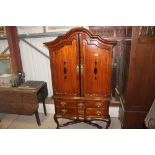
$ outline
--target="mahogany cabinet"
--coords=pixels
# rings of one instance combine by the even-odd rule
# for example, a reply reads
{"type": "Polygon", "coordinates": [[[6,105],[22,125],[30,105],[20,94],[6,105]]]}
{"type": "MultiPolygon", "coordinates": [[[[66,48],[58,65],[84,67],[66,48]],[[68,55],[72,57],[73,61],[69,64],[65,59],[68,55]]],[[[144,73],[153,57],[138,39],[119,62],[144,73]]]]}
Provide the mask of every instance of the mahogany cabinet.
{"type": "Polygon", "coordinates": [[[119,79],[120,81],[118,85],[118,91],[120,96],[121,106],[119,111],[122,128],[145,128],[144,124],[144,120],[152,104],[155,97],[155,27],[151,26],[142,26],[138,27],[133,27],[132,30],[132,35],[131,42],[126,43],[127,47],[125,52],[124,50],[123,63],[120,65],[122,69],[119,72],[119,79]]]}
{"type": "Polygon", "coordinates": [[[52,74],[53,96],[55,107],[55,113],[54,118],[57,124],[57,128],[70,124],[80,122],[84,122],[95,126],[100,128],[102,127],[92,122],[93,120],[99,120],[107,122],[106,128],[108,128],[110,124],[109,107],[109,103],[111,96],[111,86],[112,64],[112,50],[116,42],[104,40],[99,37],[99,36],[91,34],[87,29],[81,28],[77,28],[70,30],[65,36],[60,36],[55,40],[50,42],[44,43],[48,48],[50,53],[51,72],[52,74]],[[65,118],[73,120],[64,124],[59,124],[58,118],[65,118]]]}

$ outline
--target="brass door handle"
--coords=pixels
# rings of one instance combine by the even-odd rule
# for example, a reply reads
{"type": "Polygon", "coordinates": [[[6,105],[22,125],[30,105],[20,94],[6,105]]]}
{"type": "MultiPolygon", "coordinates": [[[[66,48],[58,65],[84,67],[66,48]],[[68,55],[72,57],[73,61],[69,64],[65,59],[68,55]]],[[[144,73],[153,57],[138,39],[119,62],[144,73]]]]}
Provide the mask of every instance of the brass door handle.
{"type": "Polygon", "coordinates": [[[81,73],[83,73],[83,65],[80,66],[80,68],[78,64],[76,68],[78,74],[81,70],[81,73]]]}
{"type": "Polygon", "coordinates": [[[77,64],[76,71],[77,69],[77,73],[79,73],[79,66],[77,64]]]}
{"type": "Polygon", "coordinates": [[[81,67],[81,73],[83,73],[83,65],[81,65],[80,69],[81,67]]]}

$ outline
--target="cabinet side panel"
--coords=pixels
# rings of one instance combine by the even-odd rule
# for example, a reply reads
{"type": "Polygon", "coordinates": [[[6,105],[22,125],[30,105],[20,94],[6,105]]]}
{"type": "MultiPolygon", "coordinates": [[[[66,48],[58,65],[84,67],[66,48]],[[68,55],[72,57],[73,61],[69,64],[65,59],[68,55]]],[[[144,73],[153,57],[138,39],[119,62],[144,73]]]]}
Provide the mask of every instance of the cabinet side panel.
{"type": "Polygon", "coordinates": [[[133,35],[132,44],[131,51],[132,49],[131,55],[129,71],[128,86],[126,98],[127,110],[140,111],[148,111],[155,97],[154,93],[155,91],[155,44],[154,46],[155,41],[155,37],[148,36],[144,36],[144,37],[139,35],[139,27],[134,27],[133,30],[133,35]]]}

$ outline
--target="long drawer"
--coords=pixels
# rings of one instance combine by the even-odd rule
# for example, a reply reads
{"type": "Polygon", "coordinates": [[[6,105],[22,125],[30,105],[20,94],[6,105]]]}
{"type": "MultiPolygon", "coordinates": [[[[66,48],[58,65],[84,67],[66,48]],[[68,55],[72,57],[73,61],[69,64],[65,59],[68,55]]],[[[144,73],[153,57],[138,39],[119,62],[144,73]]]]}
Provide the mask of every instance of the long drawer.
{"type": "Polygon", "coordinates": [[[107,109],[109,107],[109,103],[107,102],[86,102],[85,105],[86,108],[102,108],[107,109]]]}
{"type": "Polygon", "coordinates": [[[74,107],[85,108],[83,107],[88,108],[92,108],[90,107],[95,108],[108,108],[109,107],[109,103],[107,102],[96,102],[84,101],[80,101],[66,100],[55,100],[55,103],[56,107],[74,107]]]}
{"type": "Polygon", "coordinates": [[[63,107],[70,108],[76,108],[77,107],[77,103],[76,102],[71,100],[72,101],[68,101],[64,100],[64,101],[59,100],[55,100],[55,106],[61,108],[65,108],[63,107]]]}

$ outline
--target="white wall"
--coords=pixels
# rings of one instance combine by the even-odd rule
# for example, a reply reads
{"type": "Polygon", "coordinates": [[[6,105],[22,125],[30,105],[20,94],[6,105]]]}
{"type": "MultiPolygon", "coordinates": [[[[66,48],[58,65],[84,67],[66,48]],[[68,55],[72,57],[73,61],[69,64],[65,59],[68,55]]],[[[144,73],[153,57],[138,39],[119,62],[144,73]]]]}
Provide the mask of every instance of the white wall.
{"type": "MultiPolygon", "coordinates": [[[[8,41],[6,40],[0,40],[0,53],[4,52],[2,51],[5,50],[8,46],[8,41]]],[[[9,49],[8,51],[4,54],[9,54],[9,49]]]]}
{"type": "MultiPolygon", "coordinates": [[[[49,96],[52,96],[53,94],[53,90],[51,80],[51,76],[50,63],[49,59],[39,53],[34,49],[27,44],[21,40],[19,44],[20,45],[20,49],[22,61],[23,69],[25,73],[26,77],[25,79],[28,80],[37,80],[46,81],[47,83],[48,88],[49,96]]],[[[24,39],[26,40],[30,43],[32,44],[39,49],[45,54],[49,56],[49,52],[47,48],[42,44],[45,42],[50,41],[56,38],[51,37],[48,37],[46,38],[38,38],[24,39]]]]}
{"type": "MultiPolygon", "coordinates": [[[[51,80],[51,76],[50,63],[49,59],[39,53],[34,49],[27,44],[21,40],[20,40],[19,44],[20,48],[22,62],[23,68],[24,73],[25,71],[25,80],[38,80],[47,82],[49,96],[52,96],[53,94],[53,90],[51,80]]],[[[27,41],[43,52],[45,54],[48,56],[49,56],[49,52],[47,48],[42,43],[56,39],[52,37],[45,37],[43,38],[32,38],[24,39],[27,41]]],[[[18,34],[26,34],[26,35],[38,33],[43,33],[44,31],[44,30],[43,26],[17,26],[18,34]]]]}
{"type": "MultiPolygon", "coordinates": [[[[49,95],[49,97],[53,95],[53,90],[51,80],[51,76],[50,63],[49,59],[39,53],[34,49],[21,40],[20,40],[19,44],[20,48],[22,63],[23,67],[23,71],[24,71],[26,76],[25,79],[28,80],[35,80],[46,81],[47,83],[49,95]]],[[[49,56],[49,52],[47,48],[43,45],[43,43],[55,39],[54,37],[46,37],[42,38],[37,38],[25,39],[39,49],[48,56],[49,56]]],[[[20,34],[28,34],[29,32],[30,31],[27,30],[31,30],[30,33],[33,30],[36,29],[36,31],[34,32],[41,33],[41,27],[32,27],[32,29],[25,29],[24,27],[18,27],[18,32],[19,30],[20,34]]],[[[6,40],[0,40],[0,53],[5,49],[8,47],[8,41],[6,40]]],[[[8,51],[4,54],[9,54],[9,49],[8,51]]]]}

